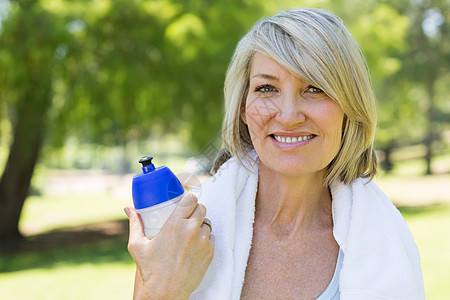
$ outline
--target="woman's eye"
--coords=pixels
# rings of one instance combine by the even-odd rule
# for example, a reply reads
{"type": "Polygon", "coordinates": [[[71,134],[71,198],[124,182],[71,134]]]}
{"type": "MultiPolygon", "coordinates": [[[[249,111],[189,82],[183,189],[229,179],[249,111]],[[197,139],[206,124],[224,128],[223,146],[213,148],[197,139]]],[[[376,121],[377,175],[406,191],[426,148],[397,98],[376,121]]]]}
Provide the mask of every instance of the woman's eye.
{"type": "Polygon", "coordinates": [[[324,93],[324,91],[316,87],[312,86],[311,86],[309,87],[308,87],[307,91],[310,92],[317,94],[324,93]]]}
{"type": "Polygon", "coordinates": [[[261,92],[265,93],[270,92],[277,92],[277,89],[271,85],[267,84],[259,86],[254,90],[257,92],[261,92]]]}

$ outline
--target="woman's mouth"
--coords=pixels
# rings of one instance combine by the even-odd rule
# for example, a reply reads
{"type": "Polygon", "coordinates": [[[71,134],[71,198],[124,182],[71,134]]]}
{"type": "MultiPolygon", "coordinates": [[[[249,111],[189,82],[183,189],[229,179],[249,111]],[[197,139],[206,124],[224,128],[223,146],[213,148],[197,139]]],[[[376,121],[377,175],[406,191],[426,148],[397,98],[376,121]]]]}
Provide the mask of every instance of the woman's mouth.
{"type": "Polygon", "coordinates": [[[287,136],[275,135],[273,134],[269,136],[273,137],[272,138],[281,143],[288,144],[300,142],[309,140],[313,139],[316,135],[313,134],[309,135],[293,137],[294,136],[287,136]]]}

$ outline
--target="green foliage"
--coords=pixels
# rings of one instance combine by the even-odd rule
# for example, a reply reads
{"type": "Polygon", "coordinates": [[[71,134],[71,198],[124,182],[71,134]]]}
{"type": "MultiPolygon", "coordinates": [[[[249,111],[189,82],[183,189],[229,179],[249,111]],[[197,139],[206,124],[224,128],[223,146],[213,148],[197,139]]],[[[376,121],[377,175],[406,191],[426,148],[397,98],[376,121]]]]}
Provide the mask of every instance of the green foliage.
{"type": "Polygon", "coordinates": [[[409,20],[406,16],[402,16],[391,7],[385,4],[381,4],[367,13],[359,16],[351,26],[351,31],[362,47],[363,52],[368,62],[373,80],[377,83],[381,81],[386,77],[391,75],[399,70],[401,66],[401,62],[396,56],[404,50],[406,45],[404,40],[409,26],[409,20]]]}
{"type": "Polygon", "coordinates": [[[1,35],[0,44],[0,67],[2,71],[0,86],[2,93],[2,100],[14,105],[15,108],[39,106],[34,103],[41,101],[49,97],[46,94],[55,68],[60,62],[55,53],[59,46],[65,43],[69,38],[68,32],[65,29],[64,24],[60,18],[46,11],[31,1],[29,2],[25,1],[18,4],[12,9],[8,18],[2,22],[2,27],[3,31],[1,35]],[[33,94],[33,97],[28,102],[21,99],[28,94],[33,94]],[[29,34],[33,31],[33,35],[29,34]]]}
{"type": "MultiPolygon", "coordinates": [[[[70,39],[53,47],[51,54],[61,63],[53,71],[53,104],[49,112],[52,122],[48,139],[50,144],[62,146],[68,136],[75,136],[83,142],[94,142],[109,145],[124,144],[131,140],[158,134],[178,131],[182,128],[191,134],[191,146],[202,147],[216,135],[220,128],[223,110],[222,85],[226,68],[238,39],[258,17],[261,11],[256,1],[219,3],[160,1],[104,1],[95,2],[73,1],[42,1],[38,7],[43,12],[57,13],[65,23],[55,27],[69,34],[70,39]]],[[[5,63],[13,63],[14,50],[4,54],[5,63]]],[[[15,72],[16,77],[22,78],[21,72],[15,72]]],[[[42,47],[35,47],[37,55],[42,47]]],[[[12,13],[7,22],[13,22],[12,13]]],[[[12,101],[7,97],[11,106],[12,101]]]]}

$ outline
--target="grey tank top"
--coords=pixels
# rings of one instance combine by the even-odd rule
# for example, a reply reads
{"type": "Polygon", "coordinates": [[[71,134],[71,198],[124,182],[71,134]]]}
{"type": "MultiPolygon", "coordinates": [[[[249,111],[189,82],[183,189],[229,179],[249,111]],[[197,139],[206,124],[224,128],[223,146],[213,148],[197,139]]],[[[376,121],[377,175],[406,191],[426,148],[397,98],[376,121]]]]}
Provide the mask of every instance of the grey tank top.
{"type": "Polygon", "coordinates": [[[323,292],[316,300],[340,300],[339,281],[339,275],[341,270],[343,257],[343,253],[341,249],[339,249],[338,257],[335,269],[334,274],[329,284],[325,290],[323,292]]]}

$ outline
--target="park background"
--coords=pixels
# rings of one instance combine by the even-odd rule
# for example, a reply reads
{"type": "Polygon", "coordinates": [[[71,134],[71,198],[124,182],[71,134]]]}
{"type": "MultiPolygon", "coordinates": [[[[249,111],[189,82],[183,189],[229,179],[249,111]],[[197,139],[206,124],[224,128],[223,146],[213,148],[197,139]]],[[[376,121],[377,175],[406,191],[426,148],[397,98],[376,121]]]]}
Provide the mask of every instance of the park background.
{"type": "Polygon", "coordinates": [[[303,1],[273,0],[71,0],[0,1],[0,299],[131,299],[135,265],[127,252],[127,221],[122,209],[131,203],[131,177],[140,171],[137,161],[141,156],[151,154],[157,165],[167,165],[182,178],[190,177],[189,186],[201,180],[206,166],[211,163],[212,153],[220,143],[221,122],[223,115],[223,82],[226,69],[237,42],[257,19],[293,7],[318,7],[328,9],[340,16],[360,45],[369,65],[377,98],[379,124],[376,139],[377,153],[382,169],[376,181],[397,206],[408,223],[418,245],[421,256],[427,299],[450,299],[449,273],[450,267],[450,82],[450,0],[307,0],[303,1]]]}

